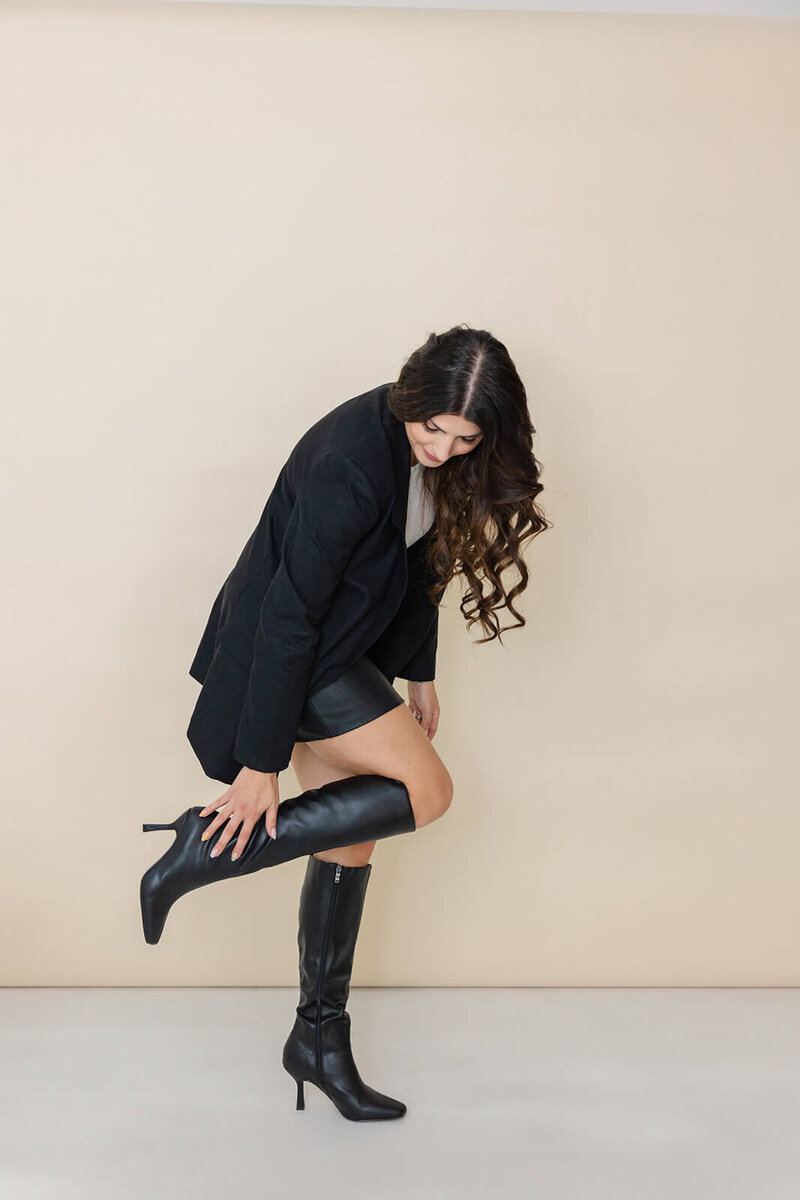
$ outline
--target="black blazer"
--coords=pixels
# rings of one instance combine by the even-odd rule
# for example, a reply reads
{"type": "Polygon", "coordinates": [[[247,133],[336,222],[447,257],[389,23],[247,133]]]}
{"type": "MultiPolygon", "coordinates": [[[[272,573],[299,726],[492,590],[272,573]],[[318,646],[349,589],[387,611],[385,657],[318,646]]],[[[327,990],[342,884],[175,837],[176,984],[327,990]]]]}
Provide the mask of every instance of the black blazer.
{"type": "Polygon", "coordinates": [[[411,451],[404,425],[388,407],[388,383],[336,405],[301,437],[281,470],[258,523],[217,596],[189,672],[202,686],[186,734],[207,776],[231,784],[242,766],[277,772],[289,765],[299,719],[309,694],[334,680],[365,653],[391,678],[434,679],[441,587],[433,605],[425,589],[437,581],[426,572],[424,554],[432,530],[407,549],[405,531],[411,451]]]}

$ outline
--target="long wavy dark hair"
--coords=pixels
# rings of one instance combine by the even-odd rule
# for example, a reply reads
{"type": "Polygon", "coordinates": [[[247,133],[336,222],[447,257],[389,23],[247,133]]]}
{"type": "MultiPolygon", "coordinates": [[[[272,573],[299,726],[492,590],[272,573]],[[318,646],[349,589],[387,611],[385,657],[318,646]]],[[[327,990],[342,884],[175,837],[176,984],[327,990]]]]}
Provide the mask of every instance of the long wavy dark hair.
{"type": "Polygon", "coordinates": [[[428,589],[431,600],[438,604],[449,582],[460,573],[468,584],[459,606],[469,628],[478,621],[486,634],[478,643],[502,638],[502,632],[525,625],[525,618],[512,603],[528,586],[529,572],[521,554],[524,543],[552,526],[534,500],[543,489],[540,479],[541,465],[534,456],[532,441],[535,430],[529,412],[525,388],[505,346],[488,332],[462,323],[442,334],[431,333],[425,343],[410,355],[389,391],[389,406],[395,417],[405,422],[421,422],[440,414],[454,413],[479,426],[482,436],[475,448],[464,455],[453,455],[440,467],[423,470],[423,483],[434,506],[434,526],[428,542],[427,567],[435,582],[428,589]],[[508,568],[516,568],[520,578],[507,590],[501,577],[508,568]],[[496,613],[505,607],[517,621],[501,628],[496,613]],[[485,595],[482,581],[489,582],[485,595]]]}

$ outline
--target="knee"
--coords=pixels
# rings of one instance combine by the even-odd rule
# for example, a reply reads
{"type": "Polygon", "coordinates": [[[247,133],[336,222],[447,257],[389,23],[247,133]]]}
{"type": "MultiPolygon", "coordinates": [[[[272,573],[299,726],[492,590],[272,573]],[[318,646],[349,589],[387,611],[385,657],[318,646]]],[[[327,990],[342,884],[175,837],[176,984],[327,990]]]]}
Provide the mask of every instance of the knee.
{"type": "Polygon", "coordinates": [[[443,816],[450,806],[453,796],[453,780],[443,764],[434,772],[426,773],[426,778],[408,789],[417,829],[432,822],[443,816]]]}

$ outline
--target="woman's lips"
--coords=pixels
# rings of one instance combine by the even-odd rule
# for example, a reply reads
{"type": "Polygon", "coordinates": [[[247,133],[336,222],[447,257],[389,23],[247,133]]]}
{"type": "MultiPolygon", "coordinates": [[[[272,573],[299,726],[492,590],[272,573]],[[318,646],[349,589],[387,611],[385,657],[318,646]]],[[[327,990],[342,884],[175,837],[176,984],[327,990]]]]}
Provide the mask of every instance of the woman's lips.
{"type": "Polygon", "coordinates": [[[433,456],[426,450],[425,451],[426,455],[433,461],[436,462],[441,461],[437,459],[433,456]]]}

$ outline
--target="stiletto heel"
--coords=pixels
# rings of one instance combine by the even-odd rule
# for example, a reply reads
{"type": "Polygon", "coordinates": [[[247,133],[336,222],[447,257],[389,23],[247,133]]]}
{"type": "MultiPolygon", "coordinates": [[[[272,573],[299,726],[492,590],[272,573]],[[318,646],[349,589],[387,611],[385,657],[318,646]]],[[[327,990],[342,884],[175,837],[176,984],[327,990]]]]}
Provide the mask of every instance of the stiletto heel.
{"type": "Polygon", "coordinates": [[[302,1079],[297,1079],[297,1099],[296,1110],[304,1110],[304,1087],[302,1079]]]}
{"type": "Polygon", "coordinates": [[[177,822],[163,824],[159,823],[147,823],[143,824],[143,831],[145,832],[157,830],[172,830],[176,831],[177,826],[177,822]]]}

